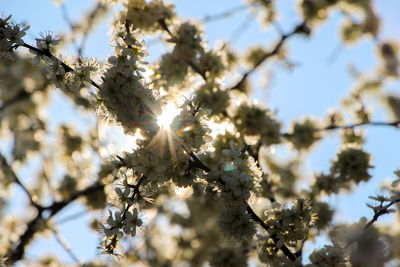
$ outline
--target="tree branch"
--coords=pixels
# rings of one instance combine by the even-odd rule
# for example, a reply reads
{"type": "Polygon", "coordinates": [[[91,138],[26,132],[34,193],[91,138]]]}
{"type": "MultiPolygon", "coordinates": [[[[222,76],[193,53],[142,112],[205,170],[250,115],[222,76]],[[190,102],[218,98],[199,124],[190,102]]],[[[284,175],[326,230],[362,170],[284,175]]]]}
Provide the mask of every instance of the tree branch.
{"type": "Polygon", "coordinates": [[[383,215],[389,213],[389,208],[393,205],[400,202],[400,197],[399,199],[393,200],[384,206],[382,206],[383,203],[381,203],[381,207],[382,208],[376,211],[374,209],[374,215],[372,219],[365,225],[365,229],[372,226],[376,221],[377,223],[378,218],[383,215]]]}
{"type": "Polygon", "coordinates": [[[368,122],[362,122],[353,124],[345,125],[331,125],[321,129],[318,130],[321,131],[326,131],[338,129],[353,129],[362,126],[369,126],[367,125],[374,126],[389,126],[393,127],[398,128],[400,127],[400,120],[395,120],[397,121],[387,122],[376,121],[368,122]]]}
{"type": "Polygon", "coordinates": [[[79,265],[80,265],[80,262],[76,255],[74,254],[69,245],[63,237],[59,232],[52,228],[51,229],[52,233],[53,231],[54,236],[57,241],[61,246],[74,261],[79,265]]]}
{"type": "Polygon", "coordinates": [[[105,185],[99,182],[96,183],[82,190],[75,193],[69,198],[66,200],[55,202],[51,205],[46,207],[38,207],[37,214],[27,225],[25,232],[20,236],[18,245],[14,246],[16,247],[6,255],[7,259],[5,260],[6,265],[12,265],[16,262],[20,260],[24,257],[26,246],[31,242],[34,237],[34,235],[42,229],[43,224],[54,216],[65,207],[81,196],[88,195],[98,190],[102,190],[105,185]],[[44,213],[45,211],[49,211],[51,213],[46,217],[44,213]]]}
{"type": "Polygon", "coordinates": [[[26,194],[27,195],[32,206],[33,206],[38,210],[42,208],[36,201],[38,201],[38,197],[32,192],[29,191],[22,183],[12,168],[8,163],[5,157],[1,154],[0,153],[0,158],[1,168],[5,176],[7,173],[11,176],[15,183],[19,185],[26,194]]]}
{"type": "Polygon", "coordinates": [[[265,53],[263,57],[262,57],[255,63],[253,67],[244,73],[239,81],[233,86],[227,89],[227,90],[231,90],[239,88],[243,87],[242,86],[245,82],[248,77],[249,76],[255,71],[269,58],[273,56],[278,54],[285,41],[296,34],[302,33],[305,34],[309,34],[310,30],[306,24],[307,23],[303,22],[295,27],[292,31],[286,34],[281,35],[280,39],[275,45],[273,49],[269,52],[265,53]]]}
{"type": "MultiPolygon", "coordinates": [[[[200,20],[204,23],[207,23],[215,21],[221,19],[227,18],[237,13],[247,10],[247,5],[242,4],[231,8],[227,10],[220,13],[215,14],[206,16],[200,20]]],[[[254,5],[257,3],[253,3],[250,5],[254,5]]]]}
{"type": "Polygon", "coordinates": [[[20,101],[27,99],[31,96],[31,93],[24,90],[20,90],[15,96],[9,99],[3,103],[2,102],[2,106],[0,106],[0,112],[2,111],[9,106],[10,106],[20,101]]]}

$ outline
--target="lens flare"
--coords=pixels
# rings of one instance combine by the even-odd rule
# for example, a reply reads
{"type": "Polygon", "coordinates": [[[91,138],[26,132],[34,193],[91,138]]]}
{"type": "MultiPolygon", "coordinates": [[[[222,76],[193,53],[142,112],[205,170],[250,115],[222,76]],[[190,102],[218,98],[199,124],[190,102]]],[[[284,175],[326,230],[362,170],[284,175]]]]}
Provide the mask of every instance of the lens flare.
{"type": "Polygon", "coordinates": [[[163,107],[163,111],[162,112],[157,118],[157,123],[161,128],[166,129],[170,129],[170,126],[176,116],[179,114],[180,110],[172,103],[169,103],[163,107]]]}

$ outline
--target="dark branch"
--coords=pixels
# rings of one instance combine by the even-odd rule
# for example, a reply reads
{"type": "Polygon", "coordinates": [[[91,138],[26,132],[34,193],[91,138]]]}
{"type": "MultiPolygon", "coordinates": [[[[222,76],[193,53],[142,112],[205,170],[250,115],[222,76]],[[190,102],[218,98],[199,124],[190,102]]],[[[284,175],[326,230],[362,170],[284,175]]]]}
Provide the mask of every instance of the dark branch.
{"type": "Polygon", "coordinates": [[[367,125],[374,126],[389,126],[393,127],[398,128],[400,127],[400,120],[395,120],[397,121],[389,122],[381,122],[377,121],[373,122],[362,122],[354,124],[346,125],[331,125],[327,127],[321,129],[318,131],[326,131],[338,129],[353,129],[362,126],[369,126],[367,125]]]}
{"type": "Polygon", "coordinates": [[[265,53],[263,57],[262,57],[255,63],[253,67],[244,73],[239,81],[233,86],[228,89],[229,90],[237,89],[242,87],[249,75],[250,75],[255,71],[269,58],[278,54],[285,41],[296,34],[302,33],[305,34],[309,34],[310,30],[307,25],[303,22],[295,27],[292,31],[286,34],[281,35],[280,39],[275,45],[273,49],[269,52],[265,53]]]}
{"type": "Polygon", "coordinates": [[[377,210],[374,210],[374,215],[372,219],[365,225],[365,229],[372,226],[376,221],[377,223],[378,218],[383,215],[386,214],[390,213],[389,210],[390,207],[395,204],[400,202],[400,197],[399,199],[393,200],[387,204],[385,205],[384,206],[381,202],[381,209],[377,210]]]}
{"type": "Polygon", "coordinates": [[[24,90],[20,90],[15,96],[4,102],[0,108],[0,112],[2,111],[9,106],[10,106],[20,101],[22,101],[29,98],[31,95],[32,94],[24,90]]]}
{"type": "Polygon", "coordinates": [[[12,168],[8,163],[5,157],[1,154],[0,155],[0,160],[1,168],[3,171],[4,175],[5,175],[9,174],[16,184],[18,184],[27,195],[32,206],[39,210],[42,208],[36,201],[38,200],[38,197],[33,193],[28,190],[22,183],[12,168]]]}
{"type": "Polygon", "coordinates": [[[59,232],[58,233],[55,229],[51,228],[52,233],[53,231],[54,236],[57,241],[66,252],[72,259],[73,260],[79,265],[80,265],[80,262],[76,255],[73,252],[71,248],[66,241],[59,232]]]}
{"type": "Polygon", "coordinates": [[[37,210],[37,214],[27,225],[25,232],[20,236],[18,245],[16,245],[14,250],[11,251],[7,254],[6,265],[12,265],[16,262],[20,260],[24,257],[26,246],[31,242],[34,237],[36,233],[42,230],[41,228],[44,223],[68,205],[78,198],[82,196],[88,195],[98,190],[103,190],[105,185],[98,182],[82,190],[75,193],[69,198],[66,200],[55,202],[51,205],[47,207],[39,207],[37,210]],[[45,216],[45,211],[49,211],[51,213],[47,216],[45,216]]]}
{"type": "MultiPolygon", "coordinates": [[[[236,6],[229,9],[220,13],[215,14],[206,16],[200,20],[203,21],[201,22],[207,23],[215,21],[221,19],[227,18],[237,13],[247,10],[247,5],[238,5],[240,6],[236,6]]],[[[253,5],[255,4],[254,2],[253,5]]]]}

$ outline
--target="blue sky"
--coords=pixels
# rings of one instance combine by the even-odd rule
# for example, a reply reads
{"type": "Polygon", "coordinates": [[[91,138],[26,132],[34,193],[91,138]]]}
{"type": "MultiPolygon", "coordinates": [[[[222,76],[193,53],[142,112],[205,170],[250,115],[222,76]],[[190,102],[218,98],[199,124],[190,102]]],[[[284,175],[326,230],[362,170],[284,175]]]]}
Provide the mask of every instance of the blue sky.
{"type": "MultiPolygon", "coordinates": [[[[338,108],[342,98],[347,95],[354,81],[348,73],[348,64],[354,64],[359,70],[366,71],[372,70],[377,64],[374,46],[371,40],[365,39],[358,43],[349,47],[341,45],[338,28],[342,21],[342,16],[338,13],[334,13],[329,20],[318,28],[310,40],[303,37],[294,37],[287,42],[290,59],[299,65],[292,71],[288,71],[276,64],[268,64],[254,78],[255,82],[263,76],[265,71],[274,72],[268,88],[258,88],[253,93],[255,98],[277,112],[277,116],[288,126],[293,119],[308,115],[323,118],[328,108],[338,108]],[[332,62],[328,60],[335,51],[340,51],[332,62]]],[[[328,199],[338,210],[336,220],[356,221],[363,216],[371,217],[371,213],[365,205],[369,195],[373,195],[379,192],[379,184],[385,179],[393,176],[393,172],[400,164],[397,156],[400,148],[400,130],[382,127],[378,128],[366,127],[367,131],[365,149],[373,155],[374,169],[370,172],[373,176],[369,183],[363,183],[353,191],[353,195],[341,194],[328,199]]],[[[48,0],[19,0],[3,1],[0,12],[13,15],[13,20],[17,22],[26,21],[31,27],[28,37],[32,44],[40,32],[51,31],[56,33],[69,31],[58,7],[48,0]]],[[[95,234],[81,234],[91,232],[87,228],[87,216],[74,221],[68,222],[59,227],[61,231],[81,261],[92,258],[96,255],[97,238],[95,234]]],[[[240,0],[224,0],[218,1],[206,0],[198,1],[175,0],[177,15],[184,19],[199,19],[207,15],[215,14],[241,4],[240,0]]],[[[304,171],[310,175],[315,171],[323,171],[329,169],[329,160],[333,158],[340,145],[339,132],[333,132],[324,141],[317,145],[306,162],[304,171]]],[[[209,47],[215,47],[217,40],[228,40],[243,21],[250,15],[244,10],[229,18],[209,23],[204,26],[205,36],[209,47]]],[[[400,8],[400,0],[374,1],[378,13],[383,19],[382,32],[379,39],[394,39],[400,35],[398,12],[400,8]]],[[[268,45],[275,42],[277,35],[273,29],[264,29],[259,27],[257,22],[254,18],[249,27],[234,43],[234,48],[240,52],[255,44],[268,45]]],[[[90,37],[84,55],[102,60],[112,53],[108,39],[110,17],[107,17],[90,37]]],[[[52,251],[68,261],[70,260],[53,238],[46,240],[40,237],[28,250],[27,257],[34,257],[48,251],[52,251]]],[[[278,7],[281,14],[281,27],[287,32],[300,21],[294,9],[292,0],[281,0],[278,7]]],[[[72,21],[76,21],[82,13],[90,8],[94,2],[87,0],[76,1],[68,0],[65,4],[72,21]]],[[[76,110],[67,103],[63,103],[61,107],[57,104],[51,108],[51,118],[58,122],[69,121],[71,112],[76,114],[76,110]]],[[[373,119],[378,120],[388,120],[387,112],[372,98],[369,102],[375,106],[373,119]]],[[[156,43],[147,49],[150,55],[149,61],[154,60],[166,49],[156,43]]],[[[83,210],[82,205],[74,204],[58,215],[56,220],[83,210]]],[[[399,90],[399,82],[387,85],[392,90],[399,90]]],[[[63,56],[75,50],[69,47],[63,56]]],[[[16,188],[15,197],[23,194],[16,188]]]]}

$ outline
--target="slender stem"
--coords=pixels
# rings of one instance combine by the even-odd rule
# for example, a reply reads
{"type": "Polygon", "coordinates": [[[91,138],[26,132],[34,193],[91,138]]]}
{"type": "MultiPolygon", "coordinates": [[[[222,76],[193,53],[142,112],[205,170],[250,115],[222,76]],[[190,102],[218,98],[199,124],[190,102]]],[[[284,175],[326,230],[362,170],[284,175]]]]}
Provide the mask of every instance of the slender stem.
{"type": "Polygon", "coordinates": [[[262,65],[267,59],[278,54],[285,41],[296,34],[303,33],[308,34],[310,30],[309,29],[307,25],[303,22],[295,27],[292,31],[286,34],[282,34],[279,41],[275,44],[274,48],[269,52],[265,53],[263,57],[262,57],[255,63],[253,67],[244,73],[239,81],[233,86],[227,89],[230,90],[236,89],[242,87],[248,77],[249,76],[258,69],[258,67],[262,65]]]}
{"type": "MultiPolygon", "coordinates": [[[[364,226],[364,231],[370,227],[376,222],[377,222],[378,218],[383,215],[389,213],[388,210],[393,204],[398,203],[400,202],[400,198],[389,202],[386,206],[382,206],[383,204],[383,200],[381,203],[381,207],[383,208],[377,211],[374,210],[374,215],[372,219],[364,226]]],[[[345,248],[349,247],[352,244],[358,241],[355,239],[351,239],[345,246],[345,248]]]]}
{"type": "Polygon", "coordinates": [[[394,200],[390,202],[381,209],[377,211],[375,211],[373,218],[365,225],[365,229],[371,226],[376,222],[377,222],[378,218],[383,215],[388,213],[388,209],[393,205],[400,202],[400,198],[395,200],[394,200]]]}
{"type": "MultiPolygon", "coordinates": [[[[344,130],[349,129],[353,129],[364,126],[386,126],[393,127],[397,129],[400,128],[400,120],[395,120],[397,121],[387,122],[382,121],[362,122],[353,124],[343,125],[331,125],[323,128],[317,129],[315,130],[319,132],[328,131],[338,130],[340,129],[344,130]]],[[[281,136],[284,137],[290,137],[292,133],[282,133],[281,136]]]]}
{"type": "Polygon", "coordinates": [[[388,122],[378,121],[366,122],[362,122],[353,124],[345,125],[333,125],[325,127],[326,128],[319,129],[319,131],[326,131],[338,129],[353,129],[362,126],[369,126],[367,125],[374,126],[389,126],[397,128],[399,128],[400,124],[400,120],[395,120],[397,121],[388,122]]]}
{"type": "Polygon", "coordinates": [[[62,2],[60,6],[61,11],[63,18],[66,23],[70,28],[73,33],[75,30],[75,26],[72,22],[72,21],[69,16],[66,6],[64,2],[62,2]]]}
{"type": "Polygon", "coordinates": [[[247,30],[251,24],[254,20],[250,13],[248,16],[244,18],[244,19],[238,26],[230,35],[230,43],[233,44],[237,42],[243,35],[247,30]]]}
{"type": "Polygon", "coordinates": [[[37,195],[32,192],[29,191],[22,183],[12,168],[8,163],[5,157],[1,154],[0,155],[0,162],[1,168],[5,174],[9,174],[16,184],[18,184],[26,194],[27,195],[32,206],[33,206],[38,210],[42,208],[38,203],[35,203],[39,200],[38,199],[37,195]]]}
{"type": "Polygon", "coordinates": [[[74,261],[79,265],[80,265],[80,262],[76,255],[74,253],[69,245],[65,239],[59,232],[52,228],[51,229],[52,233],[53,231],[54,236],[57,241],[61,246],[74,261]]]}
{"type": "MultiPolygon", "coordinates": [[[[215,14],[206,16],[200,20],[203,21],[201,22],[207,23],[215,21],[221,19],[227,18],[237,13],[247,10],[247,5],[242,4],[231,8],[227,10],[220,13],[215,14]]],[[[255,3],[251,4],[254,5],[255,3]]]]}
{"type": "Polygon", "coordinates": [[[70,215],[58,220],[56,224],[59,225],[63,224],[76,219],[81,217],[87,215],[87,211],[85,210],[78,212],[74,214],[70,215]]]}

